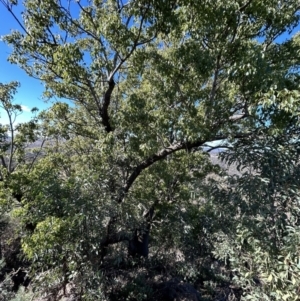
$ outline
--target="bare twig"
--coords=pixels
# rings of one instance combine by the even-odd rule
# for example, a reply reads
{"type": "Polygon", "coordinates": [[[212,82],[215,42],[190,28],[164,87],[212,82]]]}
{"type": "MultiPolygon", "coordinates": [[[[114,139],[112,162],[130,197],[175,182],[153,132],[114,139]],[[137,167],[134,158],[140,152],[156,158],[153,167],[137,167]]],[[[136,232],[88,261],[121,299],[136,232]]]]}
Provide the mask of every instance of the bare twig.
{"type": "Polygon", "coordinates": [[[31,163],[29,167],[28,172],[30,172],[36,160],[40,154],[44,145],[44,144],[46,140],[45,137],[42,142],[39,150],[36,154],[31,163]]]}

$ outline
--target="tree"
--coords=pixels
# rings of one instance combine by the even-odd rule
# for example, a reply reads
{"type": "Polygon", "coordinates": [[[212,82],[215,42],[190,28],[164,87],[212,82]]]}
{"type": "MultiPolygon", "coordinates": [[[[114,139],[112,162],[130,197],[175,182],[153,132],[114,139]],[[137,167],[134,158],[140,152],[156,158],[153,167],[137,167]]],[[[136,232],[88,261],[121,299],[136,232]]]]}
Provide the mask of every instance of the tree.
{"type": "MultiPolygon", "coordinates": [[[[0,107],[9,123],[5,124],[0,124],[0,157],[1,161],[0,170],[0,182],[3,189],[3,193],[7,193],[10,189],[14,198],[19,202],[21,202],[22,194],[21,189],[16,182],[18,177],[17,173],[20,171],[25,173],[29,172],[38,156],[38,153],[32,151],[25,154],[25,148],[37,139],[37,119],[35,118],[28,122],[24,123],[17,123],[17,117],[21,114],[23,110],[21,105],[13,103],[13,97],[17,90],[19,83],[17,82],[11,82],[8,84],[4,84],[0,83],[0,107]]],[[[38,108],[33,108],[32,113],[36,112],[38,108]]]]}
{"type": "MultiPolygon", "coordinates": [[[[0,273],[1,282],[7,274],[11,274],[12,290],[17,290],[20,284],[24,282],[26,273],[22,270],[28,266],[28,262],[20,258],[22,253],[20,239],[18,231],[20,223],[9,214],[12,209],[21,205],[23,195],[27,185],[27,175],[31,170],[41,151],[43,143],[41,140],[41,147],[37,148],[32,148],[32,143],[36,140],[38,128],[37,120],[34,116],[29,122],[17,123],[17,118],[22,112],[22,106],[14,103],[13,98],[20,83],[15,82],[11,82],[7,84],[0,83],[0,108],[2,116],[8,121],[7,124],[0,124],[0,226],[0,260],[1,264],[0,273]]],[[[5,281],[1,283],[1,290],[3,294],[3,300],[9,296],[10,292],[5,293],[5,281]]],[[[38,110],[33,107],[32,112],[38,110]]]]}
{"type": "MultiPolygon", "coordinates": [[[[207,175],[215,170],[205,152],[211,142],[218,142],[229,149],[228,162],[238,161],[257,170],[255,181],[269,177],[263,167],[264,161],[257,160],[252,150],[270,148],[267,158],[278,155],[274,150],[285,133],[293,133],[283,146],[295,149],[296,145],[290,143],[297,135],[299,96],[297,92],[299,84],[298,67],[299,36],[295,36],[282,43],[277,43],[277,38],[299,25],[298,4],[294,1],[207,1],[200,4],[194,1],[109,1],[71,2],[26,0],[24,4],[23,20],[18,19],[21,29],[3,37],[14,48],[9,60],[20,65],[29,75],[39,79],[45,84],[45,96],[62,98],[50,110],[41,114],[43,134],[52,138],[44,157],[37,162],[29,176],[28,186],[22,208],[17,212],[23,221],[34,221],[34,231],[23,237],[23,249],[30,258],[37,258],[37,266],[42,263],[58,273],[53,277],[63,277],[65,285],[68,276],[88,290],[91,283],[91,277],[83,279],[84,275],[105,271],[113,258],[124,263],[125,241],[129,246],[129,254],[147,255],[150,230],[155,238],[151,247],[162,257],[174,248],[185,249],[188,256],[188,241],[198,244],[196,232],[187,229],[204,230],[197,218],[205,219],[215,205],[209,205],[205,187],[207,175]],[[206,206],[199,199],[195,201],[193,190],[208,201],[206,206]],[[70,100],[73,104],[67,105],[63,100],[70,100]],[[269,136],[275,137],[269,144],[269,136]],[[246,160],[238,156],[242,153],[246,160]]],[[[221,226],[220,220],[210,228],[212,237],[202,240],[209,252],[194,256],[207,256],[215,246],[211,240],[221,226]]],[[[226,217],[229,233],[235,233],[237,224],[229,222],[240,214],[234,211],[226,217]]],[[[239,183],[242,179],[236,181],[243,198],[248,189],[239,183]]],[[[15,17],[12,3],[1,1],[15,17]]],[[[225,204],[226,211],[231,207],[230,196],[225,204]]],[[[211,198],[215,200],[221,195],[215,191],[211,198]]],[[[283,162],[281,153],[277,162],[283,162]]],[[[247,188],[254,184],[246,181],[247,188]]],[[[267,195],[273,194],[268,186],[267,195]]]]}

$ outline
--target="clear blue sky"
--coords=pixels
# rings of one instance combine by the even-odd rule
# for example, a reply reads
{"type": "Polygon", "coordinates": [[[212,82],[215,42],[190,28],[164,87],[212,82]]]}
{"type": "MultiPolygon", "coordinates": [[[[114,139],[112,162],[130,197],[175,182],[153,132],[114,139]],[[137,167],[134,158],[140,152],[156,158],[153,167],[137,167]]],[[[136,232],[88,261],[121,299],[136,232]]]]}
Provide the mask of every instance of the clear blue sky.
{"type": "MultiPolygon", "coordinates": [[[[37,107],[41,110],[46,108],[51,104],[46,104],[41,98],[43,90],[43,86],[38,80],[31,78],[21,69],[16,65],[10,64],[7,60],[11,50],[5,43],[0,40],[0,83],[7,83],[11,81],[19,81],[21,85],[15,98],[15,102],[24,106],[24,112],[18,119],[19,122],[28,121],[32,113],[27,112],[30,108],[37,107]]],[[[14,29],[20,29],[19,25],[13,17],[9,13],[1,3],[0,6],[0,37],[8,33],[14,29]]],[[[7,120],[0,108],[0,123],[5,124],[7,120]]],[[[288,34],[283,34],[278,40],[278,42],[282,42],[288,38],[288,34]]],[[[292,34],[293,35],[300,30],[300,26],[295,28],[292,34]]],[[[17,8],[18,7],[14,7],[14,12],[19,15],[17,8]]]]}
{"type": "MultiPolygon", "coordinates": [[[[11,50],[4,42],[0,40],[0,83],[7,83],[11,81],[16,81],[20,82],[21,86],[19,87],[18,92],[15,96],[15,103],[18,104],[23,105],[24,113],[18,117],[18,122],[27,121],[30,119],[31,113],[27,112],[34,107],[38,107],[40,109],[46,108],[49,104],[44,103],[41,97],[43,90],[43,86],[38,80],[31,78],[20,68],[17,65],[11,64],[6,60],[11,52],[11,50]]],[[[0,4],[0,37],[8,33],[14,29],[20,29],[19,25],[14,19],[6,10],[2,4],[0,4]]],[[[5,124],[7,121],[5,114],[4,115],[0,108],[0,123],[5,124]]]]}

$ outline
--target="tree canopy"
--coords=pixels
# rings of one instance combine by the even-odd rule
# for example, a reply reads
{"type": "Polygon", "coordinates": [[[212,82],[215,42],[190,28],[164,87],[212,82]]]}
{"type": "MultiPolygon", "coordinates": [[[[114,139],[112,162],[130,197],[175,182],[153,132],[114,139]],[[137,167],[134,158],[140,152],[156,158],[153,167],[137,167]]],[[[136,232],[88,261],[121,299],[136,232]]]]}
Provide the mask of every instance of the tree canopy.
{"type": "MultiPolygon", "coordinates": [[[[287,35],[300,24],[299,5],[297,1],[259,0],[201,1],[177,0],[94,1],[24,0],[21,20],[14,13],[15,1],[0,0],[6,8],[18,20],[20,27],[4,37],[4,41],[13,48],[8,61],[19,65],[29,75],[42,81],[45,87],[44,98],[54,102],[51,108],[42,112],[31,121],[14,127],[12,122],[7,126],[1,125],[1,200],[3,216],[9,216],[17,225],[14,231],[21,241],[21,251],[30,263],[32,282],[43,294],[49,289],[58,293],[72,286],[77,296],[90,300],[163,300],[161,285],[165,283],[174,288],[174,277],[197,286],[199,300],[221,300],[222,293],[228,300],[298,300],[300,280],[299,235],[299,66],[300,35],[287,35]],[[217,147],[221,158],[227,167],[236,166],[236,173],[231,173],[212,163],[209,153],[217,147]]],[[[11,102],[17,83],[0,84],[0,101],[8,115],[22,110],[11,102]]]]}

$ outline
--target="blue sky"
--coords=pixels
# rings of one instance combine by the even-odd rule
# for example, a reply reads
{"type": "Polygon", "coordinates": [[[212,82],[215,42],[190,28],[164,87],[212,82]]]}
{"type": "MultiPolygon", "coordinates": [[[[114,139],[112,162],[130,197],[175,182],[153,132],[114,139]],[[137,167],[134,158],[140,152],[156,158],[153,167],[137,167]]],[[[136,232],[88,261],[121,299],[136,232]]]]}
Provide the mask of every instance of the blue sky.
{"type": "MultiPolygon", "coordinates": [[[[5,43],[0,40],[0,83],[7,83],[11,81],[19,81],[22,86],[18,89],[18,93],[15,96],[15,102],[23,106],[24,113],[18,117],[18,122],[28,121],[31,115],[30,111],[33,107],[37,107],[41,110],[47,108],[50,104],[45,103],[42,99],[43,85],[38,80],[31,78],[20,68],[16,65],[10,64],[7,60],[11,50],[5,43]]],[[[0,37],[8,33],[14,29],[21,29],[17,22],[4,7],[1,3],[0,6],[0,37]]],[[[4,124],[8,121],[6,117],[0,109],[0,123],[4,124]]],[[[288,38],[288,34],[283,34],[276,42],[282,42],[288,38]]],[[[291,35],[293,35],[300,30],[300,26],[294,29],[291,35]]],[[[19,7],[14,7],[14,11],[18,16],[20,12],[16,9],[19,7]]]]}
{"type": "MultiPolygon", "coordinates": [[[[18,92],[15,96],[15,103],[23,106],[24,113],[18,117],[18,122],[28,121],[32,115],[29,111],[34,107],[38,107],[40,109],[46,108],[49,104],[44,103],[41,97],[43,90],[43,86],[38,80],[31,78],[20,68],[17,65],[11,64],[6,60],[11,52],[11,50],[4,42],[0,40],[0,83],[7,83],[11,81],[17,81],[21,83],[21,85],[18,89],[18,92]]],[[[6,10],[2,4],[0,4],[0,37],[8,33],[13,29],[21,29],[17,23],[13,18],[6,10]]],[[[4,124],[7,123],[7,119],[5,115],[0,108],[0,123],[4,124]]]]}

